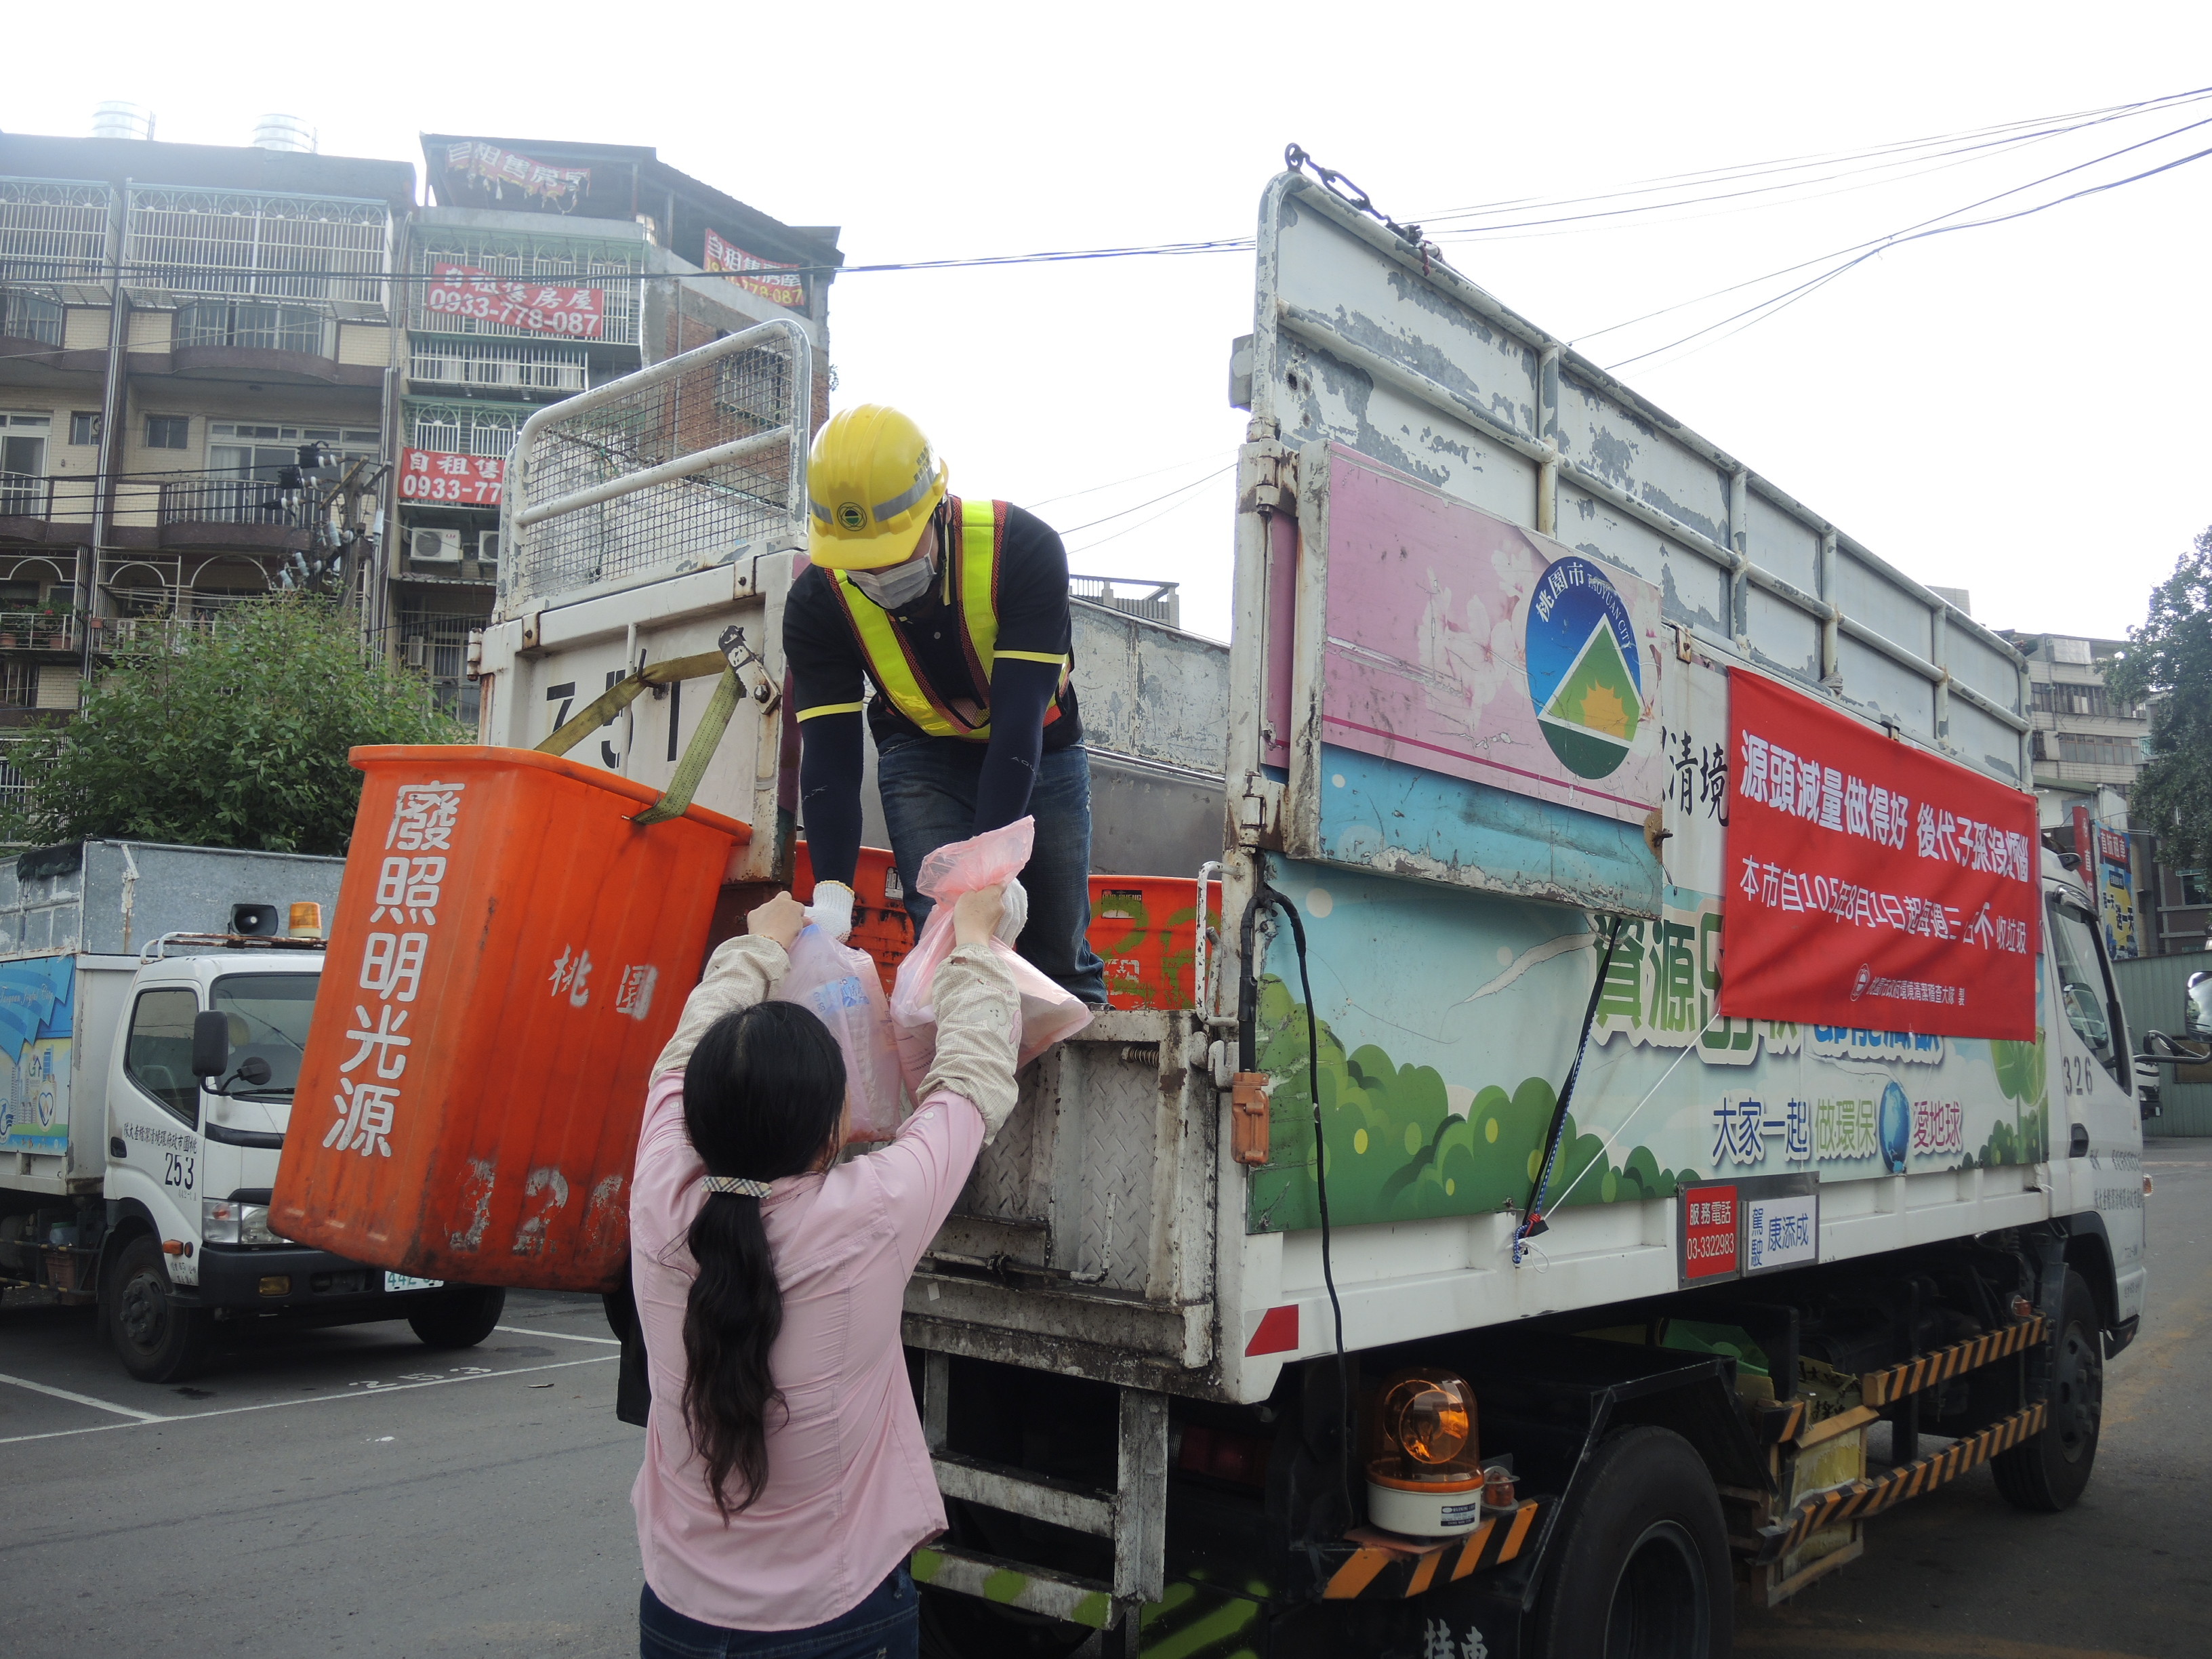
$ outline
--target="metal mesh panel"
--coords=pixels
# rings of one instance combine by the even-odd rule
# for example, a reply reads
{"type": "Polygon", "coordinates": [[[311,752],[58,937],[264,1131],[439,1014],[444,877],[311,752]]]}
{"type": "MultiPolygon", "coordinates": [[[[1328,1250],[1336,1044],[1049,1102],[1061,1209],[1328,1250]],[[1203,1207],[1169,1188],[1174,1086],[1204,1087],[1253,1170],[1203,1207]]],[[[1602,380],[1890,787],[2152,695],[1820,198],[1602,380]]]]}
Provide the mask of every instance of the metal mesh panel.
{"type": "Polygon", "coordinates": [[[186,293],[383,303],[390,212],[382,202],[169,189],[140,189],[131,191],[129,251],[131,274],[138,282],[186,293]]]}
{"type": "Polygon", "coordinates": [[[0,279],[21,282],[96,282],[103,280],[106,231],[112,192],[106,185],[0,179],[0,279]]]}
{"type": "Polygon", "coordinates": [[[810,366],[806,337],[793,323],[767,323],[544,410],[511,461],[505,513],[501,611],[504,615],[582,588],[680,573],[727,561],[738,546],[792,536],[802,526],[810,366]],[[757,441],[750,451],[634,488],[623,481],[749,439],[757,441]],[[562,501],[587,491],[605,493],[605,500],[562,507],[562,501]]]}

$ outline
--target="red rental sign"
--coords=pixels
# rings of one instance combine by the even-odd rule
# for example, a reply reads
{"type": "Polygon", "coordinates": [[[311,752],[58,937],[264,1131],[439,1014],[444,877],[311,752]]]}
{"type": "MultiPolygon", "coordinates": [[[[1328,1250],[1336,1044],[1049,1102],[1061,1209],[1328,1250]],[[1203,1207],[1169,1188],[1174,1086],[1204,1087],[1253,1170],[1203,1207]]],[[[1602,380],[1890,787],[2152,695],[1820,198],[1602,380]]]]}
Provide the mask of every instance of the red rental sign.
{"type": "Polygon", "coordinates": [[[598,339],[603,331],[603,295],[598,289],[495,277],[477,267],[440,263],[426,294],[426,307],[432,313],[580,339],[598,339]]]}
{"type": "Polygon", "coordinates": [[[496,507],[501,505],[505,459],[409,449],[404,450],[398,490],[403,500],[478,507],[496,507]]]}
{"type": "Polygon", "coordinates": [[[2033,798],[1865,726],[1845,714],[1739,668],[1730,672],[1730,750],[1735,760],[1728,823],[1719,1012],[1725,1016],[1937,1035],[2031,1041],[2034,1036],[2039,852],[2033,798]]]}

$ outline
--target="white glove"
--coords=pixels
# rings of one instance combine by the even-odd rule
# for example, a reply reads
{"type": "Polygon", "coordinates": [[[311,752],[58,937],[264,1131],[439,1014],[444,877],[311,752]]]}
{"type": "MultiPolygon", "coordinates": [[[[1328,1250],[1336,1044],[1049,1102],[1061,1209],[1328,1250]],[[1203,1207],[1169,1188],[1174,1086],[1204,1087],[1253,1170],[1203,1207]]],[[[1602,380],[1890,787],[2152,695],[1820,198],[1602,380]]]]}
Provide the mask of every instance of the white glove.
{"type": "Polygon", "coordinates": [[[804,912],[806,920],[842,944],[848,939],[852,926],[854,901],[854,890],[841,882],[825,881],[817,883],[813,902],[804,912]]]}
{"type": "Polygon", "coordinates": [[[1029,903],[1025,889],[1018,878],[1008,879],[1004,886],[1002,915],[994,930],[994,937],[1010,945],[1016,942],[1026,922],[1029,912],[1029,903]]]}

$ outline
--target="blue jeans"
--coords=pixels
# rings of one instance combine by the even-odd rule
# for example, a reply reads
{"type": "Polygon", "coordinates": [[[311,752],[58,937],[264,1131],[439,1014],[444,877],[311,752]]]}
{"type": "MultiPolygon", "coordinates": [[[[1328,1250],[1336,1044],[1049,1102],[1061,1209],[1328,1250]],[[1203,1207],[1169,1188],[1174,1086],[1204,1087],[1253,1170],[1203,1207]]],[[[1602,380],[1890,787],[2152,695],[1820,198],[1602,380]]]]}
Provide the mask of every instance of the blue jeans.
{"type": "MultiPolygon", "coordinates": [[[[1042,755],[1029,808],[1036,823],[1033,852],[1020,877],[1029,896],[1029,919],[1015,946],[1020,955],[1086,1004],[1102,1007],[1107,1001],[1102,961],[1089,948],[1091,810],[1088,752],[1079,744],[1042,755]]],[[[881,804],[908,913],[919,933],[934,905],[915,885],[921,866],[930,852],[971,835],[983,744],[915,737],[878,750],[878,771],[881,804]]]]}
{"type": "Polygon", "coordinates": [[[918,1594],[903,1564],[856,1607],[841,1617],[800,1630],[748,1632],[696,1621],[667,1607],[647,1585],[642,1588],[640,1601],[640,1650],[641,1659],[917,1659],[919,1641],[918,1594]]]}

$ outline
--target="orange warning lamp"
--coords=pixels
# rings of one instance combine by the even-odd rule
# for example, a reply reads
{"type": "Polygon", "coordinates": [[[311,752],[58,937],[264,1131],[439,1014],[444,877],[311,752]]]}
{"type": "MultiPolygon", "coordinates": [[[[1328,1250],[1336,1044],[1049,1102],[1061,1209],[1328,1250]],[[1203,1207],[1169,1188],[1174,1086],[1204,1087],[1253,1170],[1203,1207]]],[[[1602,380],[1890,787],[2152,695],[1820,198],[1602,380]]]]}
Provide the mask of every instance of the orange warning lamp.
{"type": "Polygon", "coordinates": [[[1381,1449],[1369,1462],[1367,1486],[1370,1521],[1386,1530],[1419,1537],[1447,1537],[1471,1532],[1480,1522],[1483,1477],[1479,1461],[1476,1405],[1472,1389],[1464,1378],[1446,1371],[1424,1368],[1399,1373],[1383,1385],[1376,1419],[1381,1449]]]}

